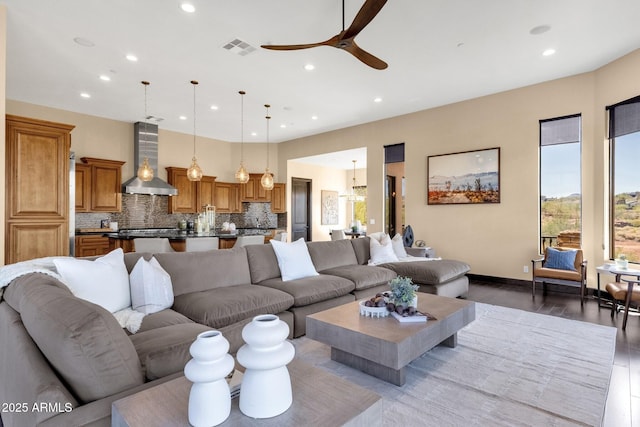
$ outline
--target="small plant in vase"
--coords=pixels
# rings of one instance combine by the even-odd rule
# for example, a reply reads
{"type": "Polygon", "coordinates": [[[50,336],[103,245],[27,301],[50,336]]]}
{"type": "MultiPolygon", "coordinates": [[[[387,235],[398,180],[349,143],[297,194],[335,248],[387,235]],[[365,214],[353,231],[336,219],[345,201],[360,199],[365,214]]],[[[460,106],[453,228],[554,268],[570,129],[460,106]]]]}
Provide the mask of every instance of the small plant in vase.
{"type": "Polygon", "coordinates": [[[615,259],[616,267],[622,269],[627,269],[628,267],[628,260],[626,255],[624,254],[619,254],[617,258],[615,259]]]}
{"type": "Polygon", "coordinates": [[[390,301],[387,306],[388,310],[397,312],[399,314],[405,314],[413,315],[417,310],[417,297],[416,292],[419,288],[418,285],[413,284],[412,279],[408,277],[399,276],[391,280],[389,283],[391,291],[390,301]]]}

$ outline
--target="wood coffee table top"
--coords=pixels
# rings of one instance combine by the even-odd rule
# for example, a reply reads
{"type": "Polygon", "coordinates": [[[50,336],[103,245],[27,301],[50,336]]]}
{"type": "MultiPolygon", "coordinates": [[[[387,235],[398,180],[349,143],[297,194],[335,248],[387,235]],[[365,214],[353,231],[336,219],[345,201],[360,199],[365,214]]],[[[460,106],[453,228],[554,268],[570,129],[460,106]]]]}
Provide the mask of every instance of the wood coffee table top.
{"type": "Polygon", "coordinates": [[[310,338],[324,343],[332,347],[332,358],[398,385],[405,383],[403,370],[406,365],[435,346],[441,344],[456,346],[457,332],[475,319],[475,302],[423,293],[418,293],[418,310],[433,315],[438,320],[430,320],[425,323],[402,323],[391,316],[380,318],[362,316],[359,312],[359,301],[340,306],[307,316],[306,334],[310,338]],[[380,370],[386,372],[379,375],[380,370]],[[390,369],[392,374],[386,373],[390,369]]]}
{"type": "MultiPolygon", "coordinates": [[[[239,398],[233,399],[230,417],[220,426],[270,426],[279,427],[284,426],[375,425],[382,416],[382,400],[379,395],[327,372],[295,359],[288,366],[292,382],[293,402],[292,406],[282,414],[269,419],[253,419],[242,414],[238,407],[239,398]]],[[[116,401],[112,405],[112,427],[136,426],[189,426],[188,417],[188,400],[191,383],[183,376],[116,401]]]]}

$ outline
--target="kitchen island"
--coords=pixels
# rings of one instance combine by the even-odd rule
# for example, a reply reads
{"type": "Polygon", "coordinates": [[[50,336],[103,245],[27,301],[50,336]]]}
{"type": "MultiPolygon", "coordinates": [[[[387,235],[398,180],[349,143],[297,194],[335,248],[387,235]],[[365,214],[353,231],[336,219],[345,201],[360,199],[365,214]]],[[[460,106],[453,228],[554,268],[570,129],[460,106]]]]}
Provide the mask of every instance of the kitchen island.
{"type": "Polygon", "coordinates": [[[134,246],[133,239],[138,238],[168,238],[173,250],[181,252],[186,251],[186,238],[219,237],[219,248],[224,249],[233,247],[238,236],[245,235],[265,235],[265,244],[275,235],[276,228],[244,228],[238,229],[233,233],[217,230],[206,233],[204,232],[200,233],[172,228],[146,228],[144,229],[122,229],[117,232],[106,230],[106,232],[95,232],[87,233],[77,232],[76,235],[97,235],[108,238],[109,242],[109,250],[113,250],[117,248],[122,248],[124,252],[134,252],[134,246]]]}

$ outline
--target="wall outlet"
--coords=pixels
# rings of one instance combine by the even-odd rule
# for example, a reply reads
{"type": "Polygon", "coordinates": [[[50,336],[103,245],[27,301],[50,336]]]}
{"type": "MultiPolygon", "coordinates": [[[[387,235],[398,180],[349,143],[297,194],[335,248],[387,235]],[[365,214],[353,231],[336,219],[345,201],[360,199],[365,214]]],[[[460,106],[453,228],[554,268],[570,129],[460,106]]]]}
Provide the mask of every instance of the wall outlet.
{"type": "Polygon", "coordinates": [[[371,218],[370,219],[370,225],[375,225],[375,219],[371,218]]]}
{"type": "Polygon", "coordinates": [[[523,273],[528,273],[529,271],[529,267],[525,265],[524,267],[523,265],[523,273]]]}

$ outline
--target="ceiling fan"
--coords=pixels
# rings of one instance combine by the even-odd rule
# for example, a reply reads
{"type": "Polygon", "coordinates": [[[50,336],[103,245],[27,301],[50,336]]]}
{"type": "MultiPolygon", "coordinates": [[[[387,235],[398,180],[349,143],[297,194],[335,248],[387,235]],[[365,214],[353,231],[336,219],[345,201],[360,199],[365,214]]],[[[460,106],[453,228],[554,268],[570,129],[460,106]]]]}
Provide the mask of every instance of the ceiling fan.
{"type": "Polygon", "coordinates": [[[344,20],[345,18],[345,9],[344,0],[342,2],[342,31],[333,37],[325,41],[317,43],[290,45],[261,45],[262,48],[273,50],[296,50],[316,47],[321,46],[331,46],[348,52],[367,65],[375,69],[381,70],[387,68],[388,64],[380,59],[360,48],[356,43],[354,39],[375,17],[386,3],[388,0],[366,0],[351,24],[349,28],[345,30],[344,20]]]}

